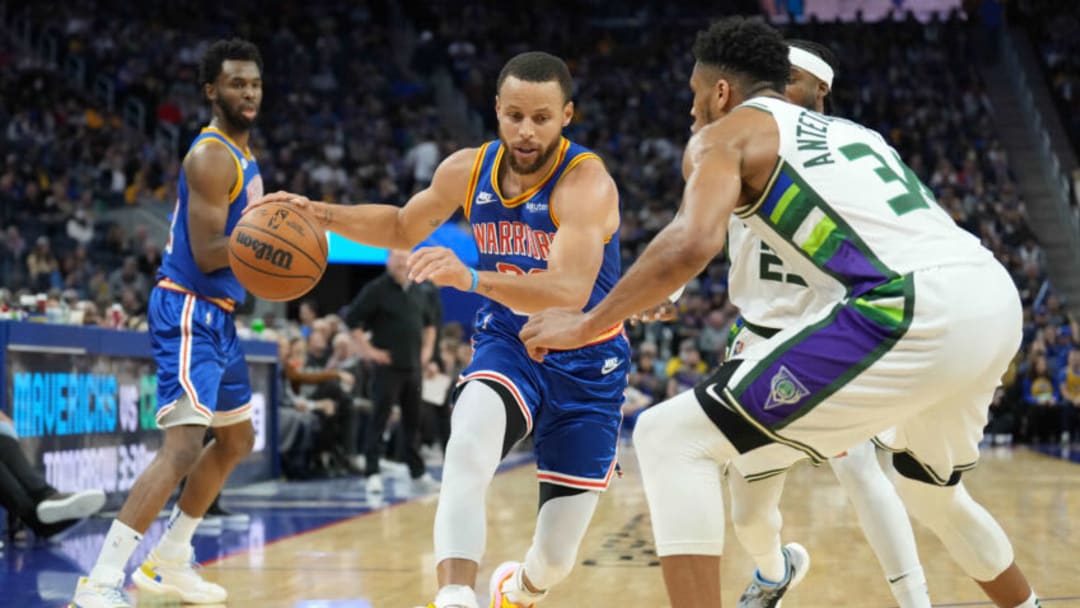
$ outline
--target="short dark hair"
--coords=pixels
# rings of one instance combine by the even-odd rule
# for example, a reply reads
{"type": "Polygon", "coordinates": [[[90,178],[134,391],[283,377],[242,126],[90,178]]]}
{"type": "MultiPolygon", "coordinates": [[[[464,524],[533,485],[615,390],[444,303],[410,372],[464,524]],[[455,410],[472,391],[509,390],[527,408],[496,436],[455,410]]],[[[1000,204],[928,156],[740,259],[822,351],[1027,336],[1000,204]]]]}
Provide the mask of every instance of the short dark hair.
{"type": "Polygon", "coordinates": [[[790,46],[804,50],[813,54],[821,59],[832,68],[834,72],[838,72],[838,60],[834,52],[828,46],[813,41],[798,39],[789,39],[786,43],[790,46]]]}
{"type": "Polygon", "coordinates": [[[249,41],[238,38],[219,40],[210,45],[204,53],[199,65],[199,84],[213,84],[221,73],[224,60],[255,61],[261,73],[263,66],[262,57],[257,47],[249,41]]]}
{"type": "Polygon", "coordinates": [[[500,91],[505,79],[511,76],[527,82],[540,83],[554,81],[558,83],[562,91],[565,103],[571,101],[573,92],[573,81],[568,67],[562,59],[554,55],[544,52],[533,51],[519,54],[509,60],[500,71],[496,85],[496,92],[500,91]]]}
{"type": "Polygon", "coordinates": [[[778,31],[765,23],[741,17],[729,17],[713,23],[707,30],[699,32],[693,46],[693,53],[697,62],[717,68],[743,80],[743,85],[750,86],[760,83],[765,83],[782,92],[790,75],[790,65],[787,45],[778,31]]]}

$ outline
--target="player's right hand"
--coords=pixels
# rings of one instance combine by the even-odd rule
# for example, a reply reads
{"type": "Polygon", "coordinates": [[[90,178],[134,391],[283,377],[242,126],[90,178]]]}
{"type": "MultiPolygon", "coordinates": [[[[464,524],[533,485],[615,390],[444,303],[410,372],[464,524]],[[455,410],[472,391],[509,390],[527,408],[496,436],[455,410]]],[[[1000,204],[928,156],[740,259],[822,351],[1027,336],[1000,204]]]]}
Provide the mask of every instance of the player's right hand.
{"type": "Polygon", "coordinates": [[[380,365],[389,365],[392,363],[392,359],[388,350],[372,347],[367,354],[367,358],[373,362],[380,365]]]}
{"type": "Polygon", "coordinates": [[[355,383],[355,378],[353,374],[347,371],[343,370],[339,370],[338,372],[339,383],[344,387],[351,388],[355,383]]]}
{"type": "Polygon", "coordinates": [[[636,314],[632,316],[628,319],[633,326],[639,323],[664,322],[674,320],[678,318],[678,310],[674,303],[670,302],[665,302],[656,306],[636,314]]]}
{"type": "Polygon", "coordinates": [[[580,347],[588,342],[591,334],[586,322],[586,314],[577,309],[569,308],[550,308],[530,315],[529,319],[519,332],[519,337],[524,344],[530,357],[537,362],[542,362],[547,353],[552,349],[567,350],[580,347]]]}

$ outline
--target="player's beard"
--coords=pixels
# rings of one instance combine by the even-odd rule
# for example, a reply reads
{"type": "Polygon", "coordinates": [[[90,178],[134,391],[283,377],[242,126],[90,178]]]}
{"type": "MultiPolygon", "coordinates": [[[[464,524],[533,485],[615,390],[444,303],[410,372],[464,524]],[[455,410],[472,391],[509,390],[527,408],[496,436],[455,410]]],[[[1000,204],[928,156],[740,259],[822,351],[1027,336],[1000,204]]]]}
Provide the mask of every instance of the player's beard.
{"type": "Polygon", "coordinates": [[[247,104],[240,104],[236,107],[231,107],[220,97],[214,101],[221,111],[222,118],[232,130],[241,131],[247,131],[251,129],[258,116],[258,107],[254,118],[249,119],[240,113],[239,106],[247,104]]]}
{"type": "Polygon", "coordinates": [[[785,88],[783,92],[790,102],[807,109],[812,110],[816,110],[817,104],[817,93],[816,86],[810,86],[802,82],[795,84],[790,84],[785,88]]]}
{"type": "Polygon", "coordinates": [[[541,149],[535,161],[527,165],[522,165],[518,163],[514,154],[513,148],[505,139],[500,136],[501,143],[506,151],[505,155],[509,163],[511,170],[520,175],[529,175],[537,172],[548,162],[555,152],[559,145],[561,138],[556,138],[550,145],[545,148],[541,149]]]}
{"type": "Polygon", "coordinates": [[[712,106],[707,103],[701,107],[701,111],[697,111],[695,106],[694,122],[691,126],[691,132],[696,133],[719,118],[712,110],[712,106]]]}
{"type": "Polygon", "coordinates": [[[815,112],[817,108],[817,101],[816,92],[801,89],[799,93],[799,99],[795,102],[799,105],[815,112]]]}

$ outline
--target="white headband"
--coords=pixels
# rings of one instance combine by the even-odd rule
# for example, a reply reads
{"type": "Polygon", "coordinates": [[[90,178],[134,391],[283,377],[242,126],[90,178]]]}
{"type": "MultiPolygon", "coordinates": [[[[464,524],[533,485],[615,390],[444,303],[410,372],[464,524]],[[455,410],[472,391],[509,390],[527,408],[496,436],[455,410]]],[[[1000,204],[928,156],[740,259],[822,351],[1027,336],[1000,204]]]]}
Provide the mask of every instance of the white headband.
{"type": "Polygon", "coordinates": [[[793,46],[789,46],[789,60],[792,66],[803,70],[809,73],[825,83],[831,91],[834,75],[834,71],[825,61],[816,55],[801,48],[793,46]]]}

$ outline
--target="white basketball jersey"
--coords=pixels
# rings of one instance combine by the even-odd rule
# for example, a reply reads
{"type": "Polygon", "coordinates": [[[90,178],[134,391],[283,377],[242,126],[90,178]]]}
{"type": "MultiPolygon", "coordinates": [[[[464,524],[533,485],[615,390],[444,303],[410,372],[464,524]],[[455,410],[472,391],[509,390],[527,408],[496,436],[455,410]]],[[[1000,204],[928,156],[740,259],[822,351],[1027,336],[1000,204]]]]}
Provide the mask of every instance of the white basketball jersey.
{"type": "Polygon", "coordinates": [[[837,301],[844,296],[844,289],[834,282],[831,286],[819,285],[812,290],[805,279],[793,272],[773,250],[749,230],[742,220],[732,217],[728,230],[728,253],[730,264],[728,280],[729,298],[746,321],[763,327],[782,329],[824,306],[837,301]]]}
{"type": "Polygon", "coordinates": [[[812,287],[833,295],[840,287],[850,297],[858,297],[897,278],[929,267],[982,263],[994,258],[976,238],[959,227],[937,204],[933,195],[877,132],[847,120],[828,117],[779,99],[757,97],[742,104],[771,114],[779,129],[778,162],[761,198],[735,210],[736,215],[805,281],[812,287]]]}

